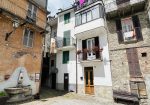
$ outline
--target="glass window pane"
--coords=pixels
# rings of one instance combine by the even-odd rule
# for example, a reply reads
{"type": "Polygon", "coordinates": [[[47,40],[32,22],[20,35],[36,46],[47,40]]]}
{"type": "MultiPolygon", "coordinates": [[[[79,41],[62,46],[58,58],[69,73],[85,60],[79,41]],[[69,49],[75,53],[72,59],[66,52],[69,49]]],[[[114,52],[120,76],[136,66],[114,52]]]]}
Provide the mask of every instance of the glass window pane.
{"type": "Polygon", "coordinates": [[[77,14],[76,17],[76,25],[80,25],[81,23],[81,14],[77,14]]]}
{"type": "Polygon", "coordinates": [[[87,21],[91,21],[92,19],[92,14],[90,10],[88,13],[87,11],[87,21]]]}
{"type": "Polygon", "coordinates": [[[93,85],[93,71],[90,71],[90,85],[93,85]]]}
{"type": "Polygon", "coordinates": [[[28,47],[32,47],[33,44],[33,40],[31,39],[29,39],[28,43],[28,47]]]}
{"type": "Polygon", "coordinates": [[[27,46],[27,44],[28,38],[26,37],[24,37],[23,41],[23,45],[27,46]]]}
{"type": "Polygon", "coordinates": [[[83,13],[82,16],[82,23],[86,23],[86,13],[83,13]]]}
{"type": "Polygon", "coordinates": [[[86,85],[88,85],[88,72],[86,70],[85,74],[86,78],[85,76],[86,80],[86,85]]]}
{"type": "Polygon", "coordinates": [[[100,15],[99,10],[99,5],[95,6],[92,10],[92,19],[96,19],[99,18],[100,15]]]}

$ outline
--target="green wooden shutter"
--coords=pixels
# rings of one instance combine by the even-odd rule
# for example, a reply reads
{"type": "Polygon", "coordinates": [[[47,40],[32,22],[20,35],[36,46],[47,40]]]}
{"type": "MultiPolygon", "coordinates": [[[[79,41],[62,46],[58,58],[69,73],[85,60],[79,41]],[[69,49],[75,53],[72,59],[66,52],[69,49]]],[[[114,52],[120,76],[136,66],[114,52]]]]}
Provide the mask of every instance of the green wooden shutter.
{"type": "Polygon", "coordinates": [[[69,31],[65,31],[64,34],[63,42],[63,46],[69,46],[70,44],[70,29],[69,31]]]}
{"type": "Polygon", "coordinates": [[[63,51],[63,64],[64,64],[68,63],[69,59],[69,51],[63,51]]]}
{"type": "Polygon", "coordinates": [[[64,20],[65,24],[66,24],[70,22],[70,13],[68,13],[64,15],[64,20]]]}

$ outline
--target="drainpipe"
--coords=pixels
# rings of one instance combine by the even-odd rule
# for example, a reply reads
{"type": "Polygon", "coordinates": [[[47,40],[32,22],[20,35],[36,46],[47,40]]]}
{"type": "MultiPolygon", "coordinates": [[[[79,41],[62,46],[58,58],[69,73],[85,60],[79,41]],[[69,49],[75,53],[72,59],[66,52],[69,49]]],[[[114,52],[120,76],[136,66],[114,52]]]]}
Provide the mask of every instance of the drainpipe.
{"type": "MultiPolygon", "coordinates": [[[[49,24],[50,28],[50,46],[49,51],[51,51],[51,42],[52,30],[52,26],[50,25],[49,24]]],[[[49,64],[49,75],[50,75],[51,75],[51,71],[50,73],[51,69],[51,52],[48,53],[50,53],[49,64]]],[[[52,80],[51,82],[51,78],[48,79],[50,79],[50,83],[51,85],[52,80]]],[[[50,85],[50,89],[52,86],[50,85]]],[[[48,76],[50,77],[51,77],[51,76],[48,76]]]]}
{"type": "Polygon", "coordinates": [[[78,70],[77,66],[78,68],[77,63],[77,37],[76,40],[76,47],[75,45],[76,49],[76,94],[78,91],[78,70]]]}

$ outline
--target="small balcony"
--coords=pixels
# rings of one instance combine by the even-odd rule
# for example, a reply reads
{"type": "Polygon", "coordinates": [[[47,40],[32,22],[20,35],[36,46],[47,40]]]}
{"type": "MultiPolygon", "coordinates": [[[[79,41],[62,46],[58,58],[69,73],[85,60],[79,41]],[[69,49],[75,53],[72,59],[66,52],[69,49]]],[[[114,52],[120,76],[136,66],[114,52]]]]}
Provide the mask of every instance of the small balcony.
{"type": "Polygon", "coordinates": [[[56,42],[57,50],[60,51],[72,50],[75,49],[75,44],[76,46],[75,41],[75,39],[73,38],[56,38],[56,42]]]}
{"type": "Polygon", "coordinates": [[[77,53],[78,57],[78,61],[82,63],[91,62],[98,62],[102,61],[102,50],[104,49],[98,49],[100,48],[96,47],[95,48],[91,50],[89,49],[78,50],[77,53]]]}
{"type": "Polygon", "coordinates": [[[132,13],[144,10],[146,4],[146,0],[115,0],[111,1],[113,0],[109,0],[103,4],[105,4],[105,9],[107,16],[108,17],[110,18],[122,15],[122,16],[130,14],[134,14],[132,13]]]}

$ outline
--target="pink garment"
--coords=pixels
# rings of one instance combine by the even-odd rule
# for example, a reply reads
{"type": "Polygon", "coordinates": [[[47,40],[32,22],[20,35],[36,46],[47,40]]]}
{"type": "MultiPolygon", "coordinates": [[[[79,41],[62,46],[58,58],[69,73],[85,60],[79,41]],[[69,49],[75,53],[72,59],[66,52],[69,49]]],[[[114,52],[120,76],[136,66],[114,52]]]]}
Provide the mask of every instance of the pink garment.
{"type": "Polygon", "coordinates": [[[85,0],[80,0],[80,5],[82,5],[83,4],[85,0]]]}

